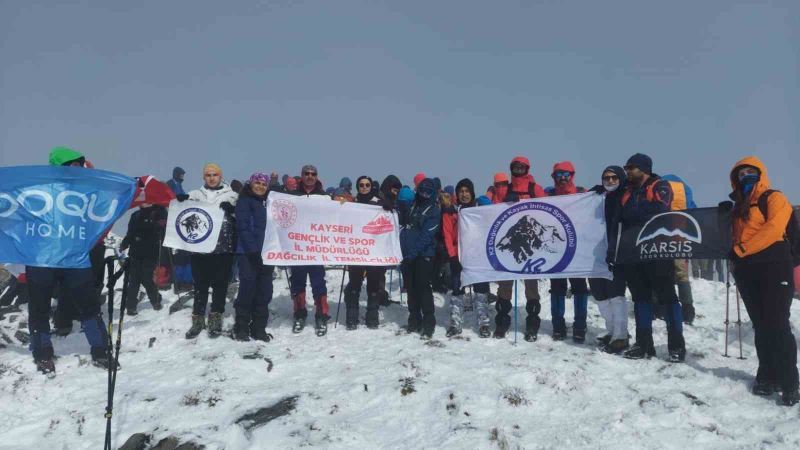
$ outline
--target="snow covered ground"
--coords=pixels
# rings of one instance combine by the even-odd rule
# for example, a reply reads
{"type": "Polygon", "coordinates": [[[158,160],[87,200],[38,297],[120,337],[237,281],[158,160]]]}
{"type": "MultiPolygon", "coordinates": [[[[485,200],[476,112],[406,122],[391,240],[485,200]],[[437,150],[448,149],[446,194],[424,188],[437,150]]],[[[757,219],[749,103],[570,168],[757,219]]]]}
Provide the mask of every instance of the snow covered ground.
{"type": "MultiPolygon", "coordinates": [[[[291,305],[284,277],[276,280],[269,331],[276,337],[271,343],[235,342],[228,338],[185,340],[183,335],[190,323],[190,309],[174,313],[152,310],[146,300],[140,306],[140,315],[125,320],[114,420],[114,449],[135,433],[150,433],[153,444],[168,436],[205,445],[209,449],[378,448],[800,448],[799,409],[777,406],[777,397],[757,398],[747,391],[757,365],[750,326],[743,309],[744,360],[739,360],[735,325],[730,328],[731,358],[723,358],[724,338],[725,286],[697,279],[693,283],[698,316],[694,326],[686,326],[687,364],[667,364],[665,323],[655,323],[657,360],[631,361],[595,350],[594,337],[602,333],[602,321],[595,305],[590,306],[589,332],[586,345],[550,339],[548,282],[541,283],[543,323],[538,343],[507,340],[480,339],[473,325],[459,340],[444,337],[447,316],[444,297],[436,295],[438,325],[432,342],[404,333],[405,308],[398,304],[383,310],[380,330],[332,328],[326,338],[315,337],[311,326],[298,336],[291,333],[291,305]],[[249,428],[250,422],[235,423],[238,417],[277,404],[288,412],[259,427],[249,428]]],[[[26,347],[16,342],[0,350],[0,449],[100,449],[105,430],[106,373],[90,365],[84,336],[77,332],[56,341],[57,377],[50,379],[36,372],[26,347]]],[[[327,272],[332,312],[338,299],[341,271],[327,272]]],[[[13,336],[25,313],[5,315],[1,327],[13,336]]],[[[232,325],[230,304],[225,317],[226,329],[232,325]]],[[[399,299],[396,275],[392,298],[399,299]]],[[[176,300],[170,293],[164,298],[167,306],[176,300]]],[[[520,323],[524,323],[524,305],[520,302],[520,323]]],[[[735,298],[732,292],[732,316],[735,321],[735,298]]],[[[474,325],[474,311],[466,319],[474,325]]],[[[796,306],[793,322],[798,325],[796,306]]]]}

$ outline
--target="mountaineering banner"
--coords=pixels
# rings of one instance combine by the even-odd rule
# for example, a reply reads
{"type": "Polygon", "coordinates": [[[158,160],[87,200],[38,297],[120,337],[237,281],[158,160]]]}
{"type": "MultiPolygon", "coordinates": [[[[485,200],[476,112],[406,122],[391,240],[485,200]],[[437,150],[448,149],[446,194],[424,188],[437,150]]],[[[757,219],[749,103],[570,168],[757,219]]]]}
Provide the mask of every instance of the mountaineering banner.
{"type": "Polygon", "coordinates": [[[469,285],[480,282],[523,279],[562,278],[612,278],[606,263],[607,242],[604,212],[604,196],[588,193],[533,199],[511,204],[507,203],[462,209],[459,213],[459,254],[462,267],[462,285],[469,285]]]}
{"type": "Polygon", "coordinates": [[[377,206],[349,202],[340,203],[323,196],[296,196],[271,192],[267,201],[267,224],[262,255],[264,264],[283,266],[318,265],[396,266],[402,261],[402,255],[399,240],[399,228],[397,214],[388,212],[377,206]]]}
{"type": "Polygon", "coordinates": [[[3,262],[53,268],[90,268],[89,251],[122,214],[128,210],[136,189],[135,179],[127,176],[102,170],[75,167],[43,166],[0,167],[0,255],[3,262]]]}
{"type": "Polygon", "coordinates": [[[188,200],[183,202],[173,200],[169,205],[166,231],[163,246],[195,253],[210,253],[215,249],[224,217],[224,212],[218,205],[188,200]]]}
{"type": "Polygon", "coordinates": [[[731,240],[731,222],[729,213],[719,211],[718,207],[709,207],[667,212],[653,216],[642,225],[628,228],[623,231],[617,251],[616,262],[620,264],[635,263],[658,260],[693,259],[726,259],[732,247],[731,240]]]}

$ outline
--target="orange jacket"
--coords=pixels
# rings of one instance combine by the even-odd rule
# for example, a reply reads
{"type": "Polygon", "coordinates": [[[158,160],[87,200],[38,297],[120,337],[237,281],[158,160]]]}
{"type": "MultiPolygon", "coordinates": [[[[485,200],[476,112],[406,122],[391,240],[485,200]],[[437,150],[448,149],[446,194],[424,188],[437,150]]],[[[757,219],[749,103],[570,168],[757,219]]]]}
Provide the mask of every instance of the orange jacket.
{"type": "Polygon", "coordinates": [[[785,231],[793,209],[787,198],[780,192],[775,192],[768,197],[767,208],[769,218],[763,216],[758,206],[758,199],[766,191],[770,189],[770,184],[766,168],[760,160],[752,155],[737,162],[730,173],[730,181],[735,192],[739,189],[738,172],[742,166],[752,166],[758,168],[761,173],[759,181],[746,201],[750,202],[749,215],[748,219],[734,218],[733,223],[733,249],[737,256],[744,258],[759,253],[777,242],[784,240],[785,231]]]}

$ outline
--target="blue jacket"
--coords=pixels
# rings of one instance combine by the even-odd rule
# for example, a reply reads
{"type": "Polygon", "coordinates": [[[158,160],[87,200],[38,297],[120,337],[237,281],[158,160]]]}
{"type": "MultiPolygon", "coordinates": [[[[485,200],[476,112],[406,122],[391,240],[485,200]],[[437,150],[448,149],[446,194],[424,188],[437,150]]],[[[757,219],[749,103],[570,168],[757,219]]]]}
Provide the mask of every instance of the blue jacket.
{"type": "Polygon", "coordinates": [[[244,187],[235,207],[237,237],[238,235],[236,252],[240,254],[260,254],[262,250],[267,219],[266,204],[266,198],[262,199],[256,196],[251,190],[249,184],[244,187]]]}
{"type": "Polygon", "coordinates": [[[177,181],[173,178],[166,182],[167,186],[172,190],[175,195],[182,195],[186,194],[182,186],[182,182],[177,181]]]}
{"type": "MultiPolygon", "coordinates": [[[[404,260],[419,257],[434,257],[436,252],[436,235],[441,223],[441,211],[435,203],[435,195],[428,199],[424,199],[417,193],[414,203],[407,210],[402,206],[400,212],[402,228],[400,234],[400,242],[404,260]]],[[[429,179],[425,179],[420,184],[430,181],[429,179]]]]}
{"type": "Polygon", "coordinates": [[[657,175],[653,174],[643,185],[637,188],[632,184],[628,184],[622,196],[622,219],[623,229],[632,226],[644,224],[649,218],[656,214],[671,211],[672,195],[672,189],[668,181],[663,180],[657,175]]]}

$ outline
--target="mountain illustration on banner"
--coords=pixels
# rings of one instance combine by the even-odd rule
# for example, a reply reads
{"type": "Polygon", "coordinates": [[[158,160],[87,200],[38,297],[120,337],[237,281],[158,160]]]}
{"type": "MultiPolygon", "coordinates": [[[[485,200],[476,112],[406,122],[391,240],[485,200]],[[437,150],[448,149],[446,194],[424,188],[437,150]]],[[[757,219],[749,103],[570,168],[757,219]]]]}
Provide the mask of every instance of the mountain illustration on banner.
{"type": "Polygon", "coordinates": [[[362,228],[362,232],[368,234],[376,235],[388,233],[394,230],[394,227],[391,220],[386,215],[381,213],[365,225],[362,228]]]}
{"type": "Polygon", "coordinates": [[[660,238],[680,238],[690,242],[702,244],[702,234],[700,226],[695,218],[683,212],[669,212],[657,215],[650,219],[642,228],[637,237],[636,244],[637,245],[660,238]]]}

